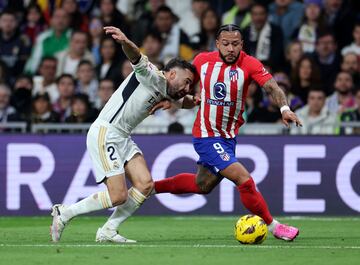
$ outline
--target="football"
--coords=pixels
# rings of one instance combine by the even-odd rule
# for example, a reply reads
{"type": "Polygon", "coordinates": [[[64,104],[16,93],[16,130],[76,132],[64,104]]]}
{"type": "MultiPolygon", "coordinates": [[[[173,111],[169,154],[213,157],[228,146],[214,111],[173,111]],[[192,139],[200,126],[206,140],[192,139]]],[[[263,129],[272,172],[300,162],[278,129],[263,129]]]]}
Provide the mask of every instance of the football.
{"type": "Polygon", "coordinates": [[[243,244],[260,244],[265,241],[268,231],[267,226],[263,219],[259,216],[255,215],[248,214],[248,215],[243,216],[236,222],[234,232],[236,240],[243,244]]]}

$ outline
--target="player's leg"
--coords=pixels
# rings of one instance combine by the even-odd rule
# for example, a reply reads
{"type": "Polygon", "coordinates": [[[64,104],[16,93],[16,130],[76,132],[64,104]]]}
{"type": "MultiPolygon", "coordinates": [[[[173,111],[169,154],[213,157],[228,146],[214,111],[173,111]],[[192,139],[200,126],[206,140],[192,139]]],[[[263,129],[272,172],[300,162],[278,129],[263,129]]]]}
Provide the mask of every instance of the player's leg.
{"type": "Polygon", "coordinates": [[[210,193],[220,182],[223,178],[214,174],[208,169],[202,165],[198,165],[198,169],[197,174],[189,173],[181,173],[177,175],[155,182],[154,189],[155,193],[161,193],[184,194],[189,193],[206,194],[210,193]]]}
{"type": "Polygon", "coordinates": [[[127,189],[125,179],[123,163],[118,155],[113,153],[113,144],[107,142],[107,127],[94,123],[89,130],[87,137],[87,148],[93,163],[95,171],[95,175],[97,183],[104,182],[107,187],[105,191],[95,193],[74,204],[67,206],[60,204],[54,205],[52,213],[53,219],[50,232],[51,232],[52,240],[56,242],[59,241],[66,224],[73,218],[79,215],[103,209],[111,208],[123,203],[127,200],[127,189]]]}
{"type": "Polygon", "coordinates": [[[148,197],[154,186],[152,179],[144,158],[139,152],[125,165],[125,173],[127,178],[131,181],[132,185],[128,192],[128,196],[127,201],[123,204],[117,207],[106,223],[104,225],[101,229],[107,229],[116,231],[120,225],[122,223],[132,215],[144,202],[148,197]]]}
{"type": "Polygon", "coordinates": [[[243,204],[250,212],[263,218],[269,229],[275,237],[288,241],[293,240],[297,236],[299,232],[297,228],[281,224],[273,218],[269,210],[266,202],[261,193],[256,190],[255,184],[249,173],[241,163],[235,162],[220,171],[220,174],[230,180],[236,185],[240,195],[241,200],[243,204]]]}

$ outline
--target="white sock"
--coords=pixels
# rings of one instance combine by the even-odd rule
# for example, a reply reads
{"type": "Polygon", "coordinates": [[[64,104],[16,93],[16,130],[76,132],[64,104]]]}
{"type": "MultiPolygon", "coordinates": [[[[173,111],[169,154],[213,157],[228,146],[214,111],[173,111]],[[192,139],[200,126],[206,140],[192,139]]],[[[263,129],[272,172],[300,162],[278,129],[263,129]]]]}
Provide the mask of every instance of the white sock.
{"type": "Polygon", "coordinates": [[[128,193],[128,197],[127,201],[123,204],[117,207],[104,225],[103,227],[104,229],[115,230],[126,220],[138,209],[147,198],[147,197],[143,195],[140,191],[133,187],[129,189],[128,193]]]}
{"type": "Polygon", "coordinates": [[[267,226],[269,231],[270,231],[272,234],[275,227],[279,222],[277,220],[273,219],[272,223],[267,226]]]}
{"type": "Polygon", "coordinates": [[[69,206],[61,213],[65,220],[63,221],[67,221],[78,215],[95,211],[103,209],[111,208],[112,207],[112,203],[108,191],[106,190],[107,191],[98,192],[91,195],[76,203],[69,206]]]}

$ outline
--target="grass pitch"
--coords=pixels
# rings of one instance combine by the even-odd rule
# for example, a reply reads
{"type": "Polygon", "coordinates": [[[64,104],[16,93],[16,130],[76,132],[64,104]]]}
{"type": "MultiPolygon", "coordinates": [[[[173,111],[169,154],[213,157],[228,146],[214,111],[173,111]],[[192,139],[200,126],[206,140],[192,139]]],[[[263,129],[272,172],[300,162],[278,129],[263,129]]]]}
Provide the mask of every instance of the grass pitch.
{"type": "Polygon", "coordinates": [[[138,243],[129,245],[99,244],[94,242],[96,230],[105,221],[106,217],[83,217],[73,220],[64,233],[61,242],[57,244],[50,243],[49,232],[50,217],[0,217],[0,265],[41,264],[87,265],[112,264],[123,265],[127,264],[136,265],[162,264],[173,265],[183,264],[190,265],[207,265],[214,264],[229,265],[236,264],[289,265],[320,264],[329,265],[333,264],[356,265],[360,264],[360,218],[279,218],[279,220],[300,227],[300,235],[295,242],[284,242],[276,239],[269,235],[266,241],[261,245],[241,245],[233,238],[233,227],[238,217],[133,217],[121,226],[121,234],[129,238],[138,240],[138,243]]]}

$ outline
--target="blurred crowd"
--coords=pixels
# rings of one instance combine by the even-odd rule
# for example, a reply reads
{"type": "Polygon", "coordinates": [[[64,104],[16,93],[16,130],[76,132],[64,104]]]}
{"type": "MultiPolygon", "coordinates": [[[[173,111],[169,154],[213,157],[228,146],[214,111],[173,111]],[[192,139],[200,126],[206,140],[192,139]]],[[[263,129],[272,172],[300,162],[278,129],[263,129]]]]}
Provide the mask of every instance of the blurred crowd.
{"type": "MultiPolygon", "coordinates": [[[[124,55],[119,45],[110,37],[104,35],[103,27],[109,25],[118,27],[141,48],[153,63],[161,69],[170,58],[179,57],[191,61],[198,52],[215,50],[215,34],[221,24],[235,23],[243,30],[244,51],[262,61],[286,94],[291,107],[304,123],[303,127],[290,130],[295,134],[340,134],[339,121],[360,121],[360,0],[277,0],[273,1],[263,0],[101,0],[0,0],[0,123],[24,121],[29,124],[42,123],[91,123],[112,94],[132,70],[131,65],[124,55]]],[[[279,123],[282,115],[267,94],[253,82],[249,87],[245,116],[248,123],[279,123]]],[[[155,125],[157,119],[167,126],[169,132],[182,133],[194,121],[194,110],[174,109],[164,112],[160,112],[151,118],[155,125]]]]}

